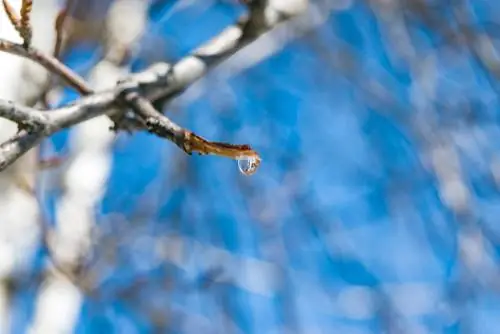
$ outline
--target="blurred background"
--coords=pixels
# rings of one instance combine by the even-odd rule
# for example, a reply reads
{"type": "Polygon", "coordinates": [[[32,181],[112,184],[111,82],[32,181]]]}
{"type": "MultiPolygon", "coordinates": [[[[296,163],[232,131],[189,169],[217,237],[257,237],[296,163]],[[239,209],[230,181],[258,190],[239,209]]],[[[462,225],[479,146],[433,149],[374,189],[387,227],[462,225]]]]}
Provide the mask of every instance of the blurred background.
{"type": "MultiPolygon", "coordinates": [[[[251,144],[262,156],[262,165],[253,177],[242,175],[234,161],[211,156],[187,156],[171,143],[145,133],[112,133],[108,118],[98,118],[56,135],[0,176],[0,333],[499,333],[500,310],[500,161],[499,92],[500,2],[493,0],[311,0],[307,13],[269,33],[219,67],[162,108],[174,121],[211,140],[251,144]],[[41,170],[37,161],[56,161],[41,170]]],[[[234,0],[34,0],[34,45],[51,53],[55,42],[54,21],[60,8],[67,8],[62,59],[99,89],[111,88],[119,78],[160,61],[175,62],[234,22],[245,12],[245,6],[234,0]]],[[[36,105],[51,79],[46,103],[55,107],[79,97],[36,65],[3,53],[0,57],[0,97],[36,105]]],[[[0,37],[19,41],[2,12],[0,37]]],[[[2,141],[16,129],[10,122],[1,121],[2,141]]],[[[21,0],[9,1],[19,9],[21,0]]]]}

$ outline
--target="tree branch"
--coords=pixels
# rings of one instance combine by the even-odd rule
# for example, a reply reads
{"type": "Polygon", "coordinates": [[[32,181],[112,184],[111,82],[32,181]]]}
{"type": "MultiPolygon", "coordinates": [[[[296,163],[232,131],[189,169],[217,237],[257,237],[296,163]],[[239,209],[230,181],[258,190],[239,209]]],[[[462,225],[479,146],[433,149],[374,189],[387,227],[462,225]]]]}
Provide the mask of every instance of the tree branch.
{"type": "Polygon", "coordinates": [[[235,145],[217,142],[211,142],[179,126],[155,109],[151,101],[163,100],[168,101],[203,76],[206,72],[285,20],[301,13],[307,5],[307,0],[291,0],[285,8],[280,1],[268,0],[249,0],[249,14],[188,56],[172,66],[166,63],[157,63],[144,71],[133,75],[121,82],[113,90],[94,92],[81,77],[58,60],[33,48],[0,39],[0,50],[26,58],[36,62],[61,78],[68,84],[84,95],[88,95],[64,107],[48,111],[42,111],[32,108],[17,105],[9,101],[0,101],[0,116],[20,124],[20,130],[18,134],[0,146],[0,171],[6,168],[22,155],[37,144],[44,138],[60,130],[110,112],[110,108],[128,106],[133,110],[134,117],[140,120],[148,131],[173,142],[187,153],[212,154],[238,159],[242,157],[253,159],[256,167],[260,161],[259,155],[247,145],[235,145]]]}
{"type": "Polygon", "coordinates": [[[64,64],[54,57],[44,53],[32,47],[25,48],[24,46],[4,39],[0,39],[0,51],[15,55],[34,61],[52,73],[58,76],[65,81],[68,85],[76,90],[83,95],[87,95],[93,93],[93,90],[89,87],[84,79],[64,64]]]}
{"type": "Polygon", "coordinates": [[[39,111],[25,106],[17,105],[11,101],[0,100],[0,117],[10,120],[20,125],[26,126],[28,128],[35,129],[43,127],[48,125],[46,115],[39,111]]]}

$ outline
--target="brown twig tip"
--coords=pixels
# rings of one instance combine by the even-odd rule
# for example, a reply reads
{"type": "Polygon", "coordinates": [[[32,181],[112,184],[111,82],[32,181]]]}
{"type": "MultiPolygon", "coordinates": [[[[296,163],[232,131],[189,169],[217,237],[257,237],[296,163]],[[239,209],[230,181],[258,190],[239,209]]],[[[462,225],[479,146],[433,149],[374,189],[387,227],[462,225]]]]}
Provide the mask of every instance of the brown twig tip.
{"type": "MultiPolygon", "coordinates": [[[[290,18],[290,11],[285,15],[264,15],[268,9],[281,13],[272,1],[264,0],[240,0],[252,6],[247,14],[239,21],[225,30],[217,37],[202,47],[216,50],[207,57],[200,56],[196,50],[175,64],[159,63],[144,71],[130,76],[127,82],[119,82],[114,88],[96,92],[79,75],[56,58],[40,51],[30,46],[32,30],[30,20],[34,0],[21,0],[22,7],[19,14],[12,8],[8,0],[2,0],[4,8],[11,23],[25,41],[23,45],[0,38],[0,52],[5,52],[29,59],[44,67],[53,74],[57,75],[83,95],[89,95],[50,112],[19,105],[14,108],[6,103],[2,108],[0,103],[0,118],[5,118],[17,123],[22,130],[0,145],[0,171],[5,169],[45,138],[57,132],[96,117],[106,115],[116,122],[122,115],[124,122],[130,121],[135,129],[146,130],[155,135],[169,140],[189,154],[193,153],[217,155],[237,160],[241,172],[246,175],[252,175],[261,164],[261,158],[249,145],[236,145],[219,142],[211,142],[176,124],[156,109],[153,103],[161,99],[168,102],[184,91],[217,65],[247,46],[264,33],[274,28],[280,23],[290,18]]],[[[65,18],[70,12],[61,11],[56,20],[55,28],[61,38],[65,18]]],[[[70,4],[76,0],[67,0],[66,10],[70,8],[70,4]]],[[[56,45],[54,55],[58,54],[60,48],[56,45]]],[[[309,0],[295,0],[299,3],[307,3],[309,0]]]]}
{"type": "Polygon", "coordinates": [[[239,145],[220,142],[215,142],[209,141],[191,132],[186,132],[184,148],[187,153],[196,152],[203,156],[209,154],[227,157],[238,161],[238,165],[241,172],[246,175],[251,175],[255,173],[261,162],[259,154],[248,145],[239,145]]]}
{"type": "Polygon", "coordinates": [[[20,25],[20,30],[19,32],[24,41],[24,46],[26,47],[30,46],[32,37],[32,31],[30,17],[33,5],[33,0],[23,0],[20,13],[21,14],[20,25]]]}
{"type": "Polygon", "coordinates": [[[215,155],[228,157],[234,159],[236,159],[241,156],[259,156],[249,145],[239,145],[221,142],[217,142],[209,141],[191,132],[187,132],[187,133],[184,145],[188,148],[187,150],[191,152],[196,152],[202,155],[212,154],[215,155]]]}
{"type": "Polygon", "coordinates": [[[19,34],[23,40],[23,45],[26,49],[30,46],[32,37],[32,31],[30,17],[33,5],[33,0],[23,0],[21,6],[20,17],[16,12],[7,0],[2,0],[3,6],[9,20],[15,29],[19,34]]]}

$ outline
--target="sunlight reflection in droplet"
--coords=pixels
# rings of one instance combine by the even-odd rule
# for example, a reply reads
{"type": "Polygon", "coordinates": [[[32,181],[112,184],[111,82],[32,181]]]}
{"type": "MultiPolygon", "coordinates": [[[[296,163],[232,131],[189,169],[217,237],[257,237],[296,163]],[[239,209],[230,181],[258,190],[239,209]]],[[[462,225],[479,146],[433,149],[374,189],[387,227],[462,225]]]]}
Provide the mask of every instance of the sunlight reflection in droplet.
{"type": "Polygon", "coordinates": [[[241,156],[237,158],[237,160],[239,169],[242,174],[249,176],[254,174],[258,168],[260,164],[261,160],[258,156],[241,156]]]}

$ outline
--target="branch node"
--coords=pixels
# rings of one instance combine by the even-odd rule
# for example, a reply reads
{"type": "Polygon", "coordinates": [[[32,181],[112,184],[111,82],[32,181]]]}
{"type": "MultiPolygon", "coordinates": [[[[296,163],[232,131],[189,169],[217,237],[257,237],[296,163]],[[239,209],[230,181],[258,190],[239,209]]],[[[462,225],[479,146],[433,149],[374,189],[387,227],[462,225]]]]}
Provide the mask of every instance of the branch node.
{"type": "Polygon", "coordinates": [[[17,124],[17,133],[24,131],[30,134],[42,131],[45,127],[45,125],[38,122],[32,121],[23,121],[17,124]]]}

